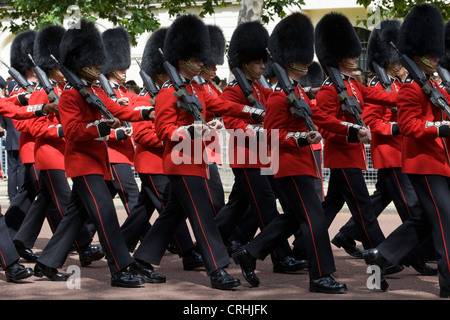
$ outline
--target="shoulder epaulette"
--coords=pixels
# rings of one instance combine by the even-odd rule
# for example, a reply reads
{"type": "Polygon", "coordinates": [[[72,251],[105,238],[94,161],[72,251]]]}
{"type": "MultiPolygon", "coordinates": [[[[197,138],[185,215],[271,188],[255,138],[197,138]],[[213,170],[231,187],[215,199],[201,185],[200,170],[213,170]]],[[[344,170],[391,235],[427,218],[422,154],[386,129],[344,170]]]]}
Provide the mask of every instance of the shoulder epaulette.
{"type": "Polygon", "coordinates": [[[280,84],[278,83],[274,86],[273,90],[274,92],[278,92],[283,91],[283,90],[280,84]]]}
{"type": "Polygon", "coordinates": [[[328,78],[324,81],[323,86],[331,86],[333,83],[330,77],[328,78]]]}
{"type": "Polygon", "coordinates": [[[238,85],[238,81],[235,79],[233,80],[226,85],[232,87],[234,87],[237,83],[238,85]]]}
{"type": "Polygon", "coordinates": [[[412,77],[409,75],[408,75],[405,80],[404,83],[413,83],[414,81],[413,77],[412,77]]]}
{"type": "Polygon", "coordinates": [[[34,90],[36,91],[40,91],[43,90],[43,87],[40,83],[36,85],[34,90]]]}
{"type": "Polygon", "coordinates": [[[144,96],[148,94],[148,91],[146,87],[145,87],[140,91],[139,96],[144,96]]]}
{"type": "Polygon", "coordinates": [[[380,84],[380,81],[378,77],[376,76],[374,76],[369,84],[369,86],[376,86],[379,82],[380,84]]]}
{"type": "Polygon", "coordinates": [[[166,81],[163,85],[162,88],[170,88],[172,86],[172,82],[169,80],[170,81],[166,81]]]}
{"type": "Polygon", "coordinates": [[[69,83],[67,83],[64,88],[64,90],[68,90],[73,88],[73,86],[69,83]]]}

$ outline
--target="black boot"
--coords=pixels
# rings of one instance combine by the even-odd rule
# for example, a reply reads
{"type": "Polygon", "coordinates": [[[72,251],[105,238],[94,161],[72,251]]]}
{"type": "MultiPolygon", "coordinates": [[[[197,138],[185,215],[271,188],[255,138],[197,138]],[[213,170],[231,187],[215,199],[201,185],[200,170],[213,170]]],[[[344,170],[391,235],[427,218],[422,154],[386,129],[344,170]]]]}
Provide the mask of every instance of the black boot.
{"type": "Polygon", "coordinates": [[[29,262],[37,262],[37,260],[39,257],[39,255],[34,253],[33,253],[32,249],[28,248],[25,248],[24,245],[18,242],[14,242],[15,246],[16,249],[20,257],[29,262]]]}
{"type": "Polygon", "coordinates": [[[241,249],[232,255],[233,259],[241,268],[242,273],[247,282],[252,286],[255,287],[259,286],[260,281],[253,271],[256,269],[256,259],[247,252],[245,248],[241,248],[241,249]]]}
{"type": "Polygon", "coordinates": [[[201,256],[199,252],[194,248],[187,252],[182,256],[183,268],[183,269],[188,271],[193,270],[204,267],[204,264],[201,256]]]}
{"type": "Polygon", "coordinates": [[[389,285],[384,276],[385,275],[386,267],[390,264],[381,254],[376,248],[372,248],[372,249],[365,250],[362,254],[365,261],[367,265],[375,265],[379,267],[380,269],[380,288],[382,291],[386,291],[388,289],[389,285]]]}
{"type": "Polygon", "coordinates": [[[330,275],[315,279],[310,279],[310,283],[309,290],[311,292],[317,292],[324,293],[337,294],[345,292],[347,289],[346,285],[338,282],[330,275]]]}
{"type": "Polygon", "coordinates": [[[224,270],[222,269],[218,269],[210,275],[211,284],[212,288],[223,290],[229,290],[240,285],[241,284],[239,280],[234,278],[230,275],[224,270]]]}
{"type": "Polygon", "coordinates": [[[95,245],[89,245],[87,246],[82,248],[78,251],[81,266],[84,267],[89,265],[94,261],[96,261],[102,259],[106,254],[104,250],[100,247],[95,245]]]}
{"type": "Polygon", "coordinates": [[[70,275],[68,274],[58,272],[57,268],[52,268],[45,265],[39,262],[38,261],[34,268],[34,275],[38,277],[42,277],[45,276],[49,279],[53,281],[67,281],[70,275]]]}
{"type": "Polygon", "coordinates": [[[331,243],[332,243],[339,248],[343,248],[348,254],[356,258],[362,258],[362,250],[356,247],[356,243],[355,241],[344,234],[340,232],[339,231],[331,241],[331,243]]]}
{"type": "Polygon", "coordinates": [[[27,268],[22,265],[21,265],[16,262],[5,269],[5,273],[7,282],[16,282],[23,279],[27,278],[33,275],[33,271],[31,268],[27,268]]]}
{"type": "Polygon", "coordinates": [[[302,270],[306,268],[308,268],[308,264],[307,260],[297,260],[290,256],[286,256],[286,257],[280,259],[273,263],[273,272],[276,273],[290,273],[302,270]]]}
{"type": "Polygon", "coordinates": [[[131,265],[129,269],[132,274],[141,276],[147,283],[165,283],[167,278],[163,275],[159,274],[155,272],[152,265],[144,262],[143,261],[135,260],[135,262],[131,265]]]}

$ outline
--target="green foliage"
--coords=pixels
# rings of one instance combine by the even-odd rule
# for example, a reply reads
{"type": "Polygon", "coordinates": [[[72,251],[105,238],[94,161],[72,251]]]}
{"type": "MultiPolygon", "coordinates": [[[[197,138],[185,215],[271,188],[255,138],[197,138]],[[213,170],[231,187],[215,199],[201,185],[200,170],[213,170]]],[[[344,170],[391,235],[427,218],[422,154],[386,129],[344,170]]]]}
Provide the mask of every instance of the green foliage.
{"type": "MultiPolygon", "coordinates": [[[[74,22],[83,17],[93,20],[98,18],[108,20],[115,26],[119,25],[123,26],[128,30],[132,44],[135,45],[140,34],[158,29],[160,23],[152,12],[156,5],[160,5],[163,9],[167,10],[170,16],[177,16],[185,12],[189,8],[200,6],[193,0],[67,0],[8,0],[8,6],[0,6],[0,27],[3,31],[7,29],[14,33],[29,29],[40,30],[43,26],[58,24],[62,24],[64,20],[74,22]],[[6,24],[9,20],[11,25],[6,24]]],[[[284,10],[287,6],[301,7],[305,0],[259,0],[264,2],[262,22],[267,23],[275,16],[283,18],[286,14],[284,10]]],[[[201,2],[200,18],[214,14],[215,8],[227,6],[226,0],[206,0],[201,2]]]]}
{"type": "Polygon", "coordinates": [[[411,9],[414,6],[421,3],[429,3],[434,5],[438,7],[442,13],[443,19],[445,22],[450,20],[450,8],[448,0],[357,0],[357,3],[366,7],[372,6],[376,9],[373,13],[368,13],[368,19],[360,20],[366,27],[369,23],[373,25],[376,19],[397,18],[404,18],[408,13],[411,9]]]}

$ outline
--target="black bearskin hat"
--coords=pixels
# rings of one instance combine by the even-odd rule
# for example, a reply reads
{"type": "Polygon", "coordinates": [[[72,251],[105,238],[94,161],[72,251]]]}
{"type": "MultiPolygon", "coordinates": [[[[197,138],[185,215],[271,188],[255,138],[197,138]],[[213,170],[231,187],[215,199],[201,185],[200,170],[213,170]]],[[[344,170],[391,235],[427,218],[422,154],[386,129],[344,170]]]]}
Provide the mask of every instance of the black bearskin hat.
{"type": "Polygon", "coordinates": [[[323,68],[330,67],[338,67],[338,62],[345,58],[352,57],[358,57],[362,52],[362,47],[358,37],[353,27],[347,17],[340,13],[332,12],[325,15],[318,23],[315,30],[315,44],[316,54],[323,68]]]}
{"type": "Polygon", "coordinates": [[[106,60],[106,54],[101,35],[94,23],[85,19],[81,19],[67,30],[60,43],[60,56],[61,58],[59,62],[70,70],[75,73],[80,69],[84,67],[89,67],[95,65],[101,66],[106,60]]]}
{"type": "Polygon", "coordinates": [[[177,18],[168,29],[164,43],[163,53],[166,60],[170,62],[173,66],[177,67],[178,61],[182,60],[186,61],[193,57],[200,59],[204,63],[210,54],[210,42],[208,28],[200,18],[192,14],[186,14],[177,18]]]}
{"type": "Polygon", "coordinates": [[[389,63],[399,60],[399,56],[396,50],[389,44],[392,42],[397,45],[398,36],[400,31],[401,26],[401,22],[397,20],[386,20],[377,25],[370,35],[368,43],[367,52],[367,68],[373,72],[375,71],[372,64],[374,62],[378,63],[382,67],[389,63]]]}
{"type": "Polygon", "coordinates": [[[316,88],[321,87],[325,79],[325,75],[323,70],[319,63],[315,61],[309,66],[307,74],[299,79],[299,84],[303,87],[309,87],[316,88]]]}
{"type": "Polygon", "coordinates": [[[398,40],[398,48],[401,53],[406,55],[412,59],[415,56],[423,56],[429,54],[441,57],[445,54],[444,39],[444,25],[442,15],[437,7],[429,4],[419,4],[411,9],[403,21],[398,40]]]}
{"type": "Polygon", "coordinates": [[[238,25],[231,38],[228,51],[228,55],[231,61],[230,68],[239,67],[244,63],[248,63],[253,60],[263,59],[265,63],[267,60],[267,53],[266,49],[268,45],[269,36],[268,32],[259,21],[252,21],[250,22],[245,22],[238,25]]]}
{"type": "Polygon", "coordinates": [[[225,47],[226,41],[222,31],[220,27],[213,25],[208,25],[210,40],[211,53],[206,62],[205,63],[206,66],[217,65],[221,65],[224,63],[225,47]]]}
{"type": "Polygon", "coordinates": [[[105,75],[113,71],[118,70],[126,70],[130,68],[131,62],[131,52],[129,35],[126,29],[122,27],[116,27],[118,28],[108,29],[102,33],[103,44],[104,44],[107,56],[106,60],[102,66],[101,71],[105,75]]]}
{"type": "Polygon", "coordinates": [[[440,63],[441,66],[446,69],[450,71],[450,21],[446,23],[445,28],[445,54],[441,60],[440,63]]]}
{"type": "Polygon", "coordinates": [[[160,28],[153,33],[148,40],[144,49],[143,54],[142,61],[141,65],[143,70],[150,76],[154,74],[160,74],[165,72],[163,65],[164,60],[159,51],[159,48],[163,49],[166,35],[167,31],[167,28],[160,28]]]}
{"type": "Polygon", "coordinates": [[[306,15],[297,12],[281,20],[275,27],[269,39],[269,49],[272,56],[273,60],[283,66],[296,62],[301,62],[309,65],[313,60],[314,56],[314,28],[310,19],[306,15]]]}
{"type": "Polygon", "coordinates": [[[16,35],[12,42],[10,52],[10,66],[16,69],[19,73],[24,74],[26,70],[30,70],[33,68],[33,64],[27,55],[30,54],[33,56],[33,50],[34,42],[37,32],[33,30],[28,30],[20,33],[16,35]]]}
{"type": "Polygon", "coordinates": [[[52,55],[58,59],[60,58],[59,49],[60,43],[66,31],[64,27],[55,25],[53,26],[48,26],[39,31],[34,41],[33,58],[36,64],[42,69],[46,72],[48,72],[53,69],[57,68],[57,63],[49,56],[52,55]]]}

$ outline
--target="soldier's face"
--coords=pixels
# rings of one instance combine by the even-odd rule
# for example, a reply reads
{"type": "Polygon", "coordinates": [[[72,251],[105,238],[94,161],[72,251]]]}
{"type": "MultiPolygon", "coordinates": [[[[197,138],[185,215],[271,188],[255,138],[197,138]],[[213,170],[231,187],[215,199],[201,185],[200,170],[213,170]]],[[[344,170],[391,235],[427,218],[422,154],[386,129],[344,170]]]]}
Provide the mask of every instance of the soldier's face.
{"type": "Polygon", "coordinates": [[[345,58],[338,63],[339,70],[344,73],[346,74],[350,74],[358,67],[357,62],[357,57],[349,57],[345,58]]]}
{"type": "Polygon", "coordinates": [[[263,59],[258,59],[260,60],[253,60],[246,64],[246,69],[245,67],[244,72],[249,79],[253,81],[260,79],[265,69],[265,65],[263,59]]]}
{"type": "Polygon", "coordinates": [[[425,73],[429,75],[434,74],[432,73],[436,72],[439,60],[439,57],[432,55],[425,55],[417,59],[415,59],[420,69],[425,73]]]}
{"type": "Polygon", "coordinates": [[[192,56],[189,60],[185,61],[180,60],[178,65],[179,67],[179,73],[185,77],[189,79],[191,79],[201,73],[203,65],[203,63],[200,59],[193,57],[192,56]]]}
{"type": "Polygon", "coordinates": [[[202,77],[206,79],[206,80],[210,80],[214,78],[216,74],[217,69],[218,68],[214,65],[210,66],[204,66],[201,73],[202,77]]]}

